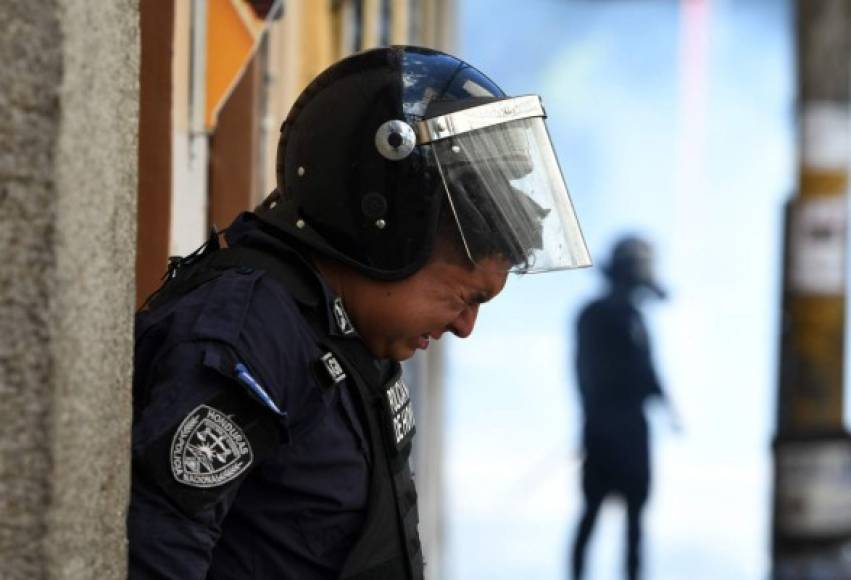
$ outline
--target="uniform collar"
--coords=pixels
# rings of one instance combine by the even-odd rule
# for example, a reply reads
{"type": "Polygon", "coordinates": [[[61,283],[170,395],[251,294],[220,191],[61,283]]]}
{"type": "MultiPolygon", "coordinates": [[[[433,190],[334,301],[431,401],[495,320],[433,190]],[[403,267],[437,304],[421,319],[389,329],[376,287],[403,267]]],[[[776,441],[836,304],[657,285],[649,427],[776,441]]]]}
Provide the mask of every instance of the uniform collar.
{"type": "Polygon", "coordinates": [[[340,297],[331,289],[304,251],[284,237],[280,236],[251,212],[243,212],[224,233],[229,246],[240,246],[260,250],[281,258],[281,263],[290,266],[287,289],[296,301],[304,307],[313,310],[321,309],[323,313],[329,335],[350,338],[358,336],[340,297]]]}

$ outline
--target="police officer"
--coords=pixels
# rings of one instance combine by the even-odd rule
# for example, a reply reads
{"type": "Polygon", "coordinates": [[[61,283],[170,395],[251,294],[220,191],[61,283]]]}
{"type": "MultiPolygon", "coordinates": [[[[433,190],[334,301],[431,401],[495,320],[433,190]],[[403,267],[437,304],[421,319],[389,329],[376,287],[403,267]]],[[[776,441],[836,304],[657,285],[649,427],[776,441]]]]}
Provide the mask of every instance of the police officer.
{"type": "Polygon", "coordinates": [[[650,483],[650,465],[648,428],[644,412],[645,402],[652,397],[668,402],[675,427],[678,420],[661,386],[650,355],[649,336],[637,304],[644,297],[665,298],[665,292],[654,278],[652,248],[645,239],[628,235],[615,244],[609,264],[604,270],[609,283],[608,293],[587,305],[579,316],[577,361],[578,381],[585,420],[583,436],[585,455],[583,466],[582,483],[585,505],[578,527],[572,553],[572,572],[574,580],[583,579],[586,547],[603,500],[610,494],[620,495],[625,501],[627,510],[627,577],[632,580],[640,577],[641,515],[648,496],[650,483]]]}
{"type": "Polygon", "coordinates": [[[408,463],[415,428],[409,393],[398,364],[448,331],[464,338],[472,332],[479,306],[502,291],[508,271],[531,272],[588,265],[588,255],[544,125],[544,113],[538,96],[510,98],[480,71],[447,54],[415,47],[395,47],[362,52],[328,68],[305,89],[282,126],[277,158],[278,186],[255,211],[242,214],[225,232],[226,248],[215,234],[200,251],[172,262],[167,281],[137,316],[135,359],[132,498],[128,519],[131,579],[422,579],[422,554],[417,534],[416,496],[408,463]]]}

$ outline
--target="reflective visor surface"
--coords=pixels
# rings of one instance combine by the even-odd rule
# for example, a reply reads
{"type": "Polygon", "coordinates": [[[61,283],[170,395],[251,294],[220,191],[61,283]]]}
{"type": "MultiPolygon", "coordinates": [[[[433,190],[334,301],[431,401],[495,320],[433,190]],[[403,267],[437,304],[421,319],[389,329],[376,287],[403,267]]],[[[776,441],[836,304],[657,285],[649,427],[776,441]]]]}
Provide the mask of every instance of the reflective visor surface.
{"type": "Polygon", "coordinates": [[[461,133],[430,144],[468,255],[474,263],[481,264],[489,257],[507,258],[506,268],[521,274],[590,266],[591,262],[581,230],[543,119],[539,116],[524,118],[461,133]]]}

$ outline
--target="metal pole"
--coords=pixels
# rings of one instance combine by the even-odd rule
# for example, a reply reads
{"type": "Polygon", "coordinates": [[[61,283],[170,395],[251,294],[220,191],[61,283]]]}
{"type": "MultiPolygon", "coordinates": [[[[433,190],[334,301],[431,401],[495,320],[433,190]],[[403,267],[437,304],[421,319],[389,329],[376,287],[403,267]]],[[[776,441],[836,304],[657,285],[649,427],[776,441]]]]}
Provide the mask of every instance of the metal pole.
{"type": "Polygon", "coordinates": [[[844,0],[797,0],[798,101],[800,169],[797,195],[787,204],[785,229],[782,328],[776,436],[774,442],[773,579],[844,578],[851,574],[851,563],[843,555],[851,544],[851,491],[847,474],[851,472],[851,442],[843,424],[843,394],[845,310],[846,212],[849,151],[849,43],[851,39],[851,4],[844,0]]]}

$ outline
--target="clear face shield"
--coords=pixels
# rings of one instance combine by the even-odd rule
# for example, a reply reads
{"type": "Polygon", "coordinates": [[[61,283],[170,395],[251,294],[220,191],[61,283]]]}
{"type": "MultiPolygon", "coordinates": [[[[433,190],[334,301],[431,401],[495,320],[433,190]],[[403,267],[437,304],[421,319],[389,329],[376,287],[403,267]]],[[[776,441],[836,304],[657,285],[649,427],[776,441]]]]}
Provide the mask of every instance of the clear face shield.
{"type": "Polygon", "coordinates": [[[468,256],[477,265],[506,264],[505,268],[521,274],[590,266],[591,260],[544,122],[545,114],[538,96],[524,96],[495,101],[422,121],[418,127],[418,144],[431,144],[435,162],[443,183],[468,256]],[[494,257],[501,260],[485,260],[494,257]]]}

